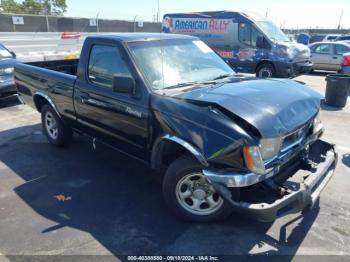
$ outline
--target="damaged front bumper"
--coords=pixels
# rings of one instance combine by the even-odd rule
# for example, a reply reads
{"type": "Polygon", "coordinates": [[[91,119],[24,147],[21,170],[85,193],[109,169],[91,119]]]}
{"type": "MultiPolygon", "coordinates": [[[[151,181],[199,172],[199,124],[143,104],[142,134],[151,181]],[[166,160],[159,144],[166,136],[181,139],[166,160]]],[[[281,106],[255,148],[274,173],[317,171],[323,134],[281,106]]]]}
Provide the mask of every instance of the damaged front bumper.
{"type": "Polygon", "coordinates": [[[247,174],[235,174],[231,172],[208,170],[202,171],[220,195],[238,211],[248,214],[262,221],[272,221],[281,216],[290,213],[295,213],[313,206],[322,191],[330,180],[333,175],[337,161],[337,154],[334,146],[321,140],[318,140],[307,148],[307,158],[305,150],[298,153],[294,158],[265,175],[247,174]],[[241,191],[237,200],[237,190],[241,191]]]}

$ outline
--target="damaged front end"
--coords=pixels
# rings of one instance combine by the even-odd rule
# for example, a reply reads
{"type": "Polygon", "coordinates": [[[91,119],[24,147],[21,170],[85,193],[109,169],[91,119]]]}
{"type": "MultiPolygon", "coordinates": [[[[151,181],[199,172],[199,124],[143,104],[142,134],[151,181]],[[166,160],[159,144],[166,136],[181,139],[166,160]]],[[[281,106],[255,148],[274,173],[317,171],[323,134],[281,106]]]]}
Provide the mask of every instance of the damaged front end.
{"type": "Polygon", "coordinates": [[[307,125],[285,137],[282,142],[283,146],[277,156],[263,162],[263,173],[255,172],[242,172],[232,169],[219,169],[207,168],[202,171],[220,195],[238,211],[248,214],[261,221],[272,221],[279,217],[289,213],[293,213],[301,211],[313,206],[320,194],[327,184],[333,175],[337,160],[337,154],[334,145],[330,144],[319,139],[323,132],[323,128],[316,126],[312,123],[307,125]]]}

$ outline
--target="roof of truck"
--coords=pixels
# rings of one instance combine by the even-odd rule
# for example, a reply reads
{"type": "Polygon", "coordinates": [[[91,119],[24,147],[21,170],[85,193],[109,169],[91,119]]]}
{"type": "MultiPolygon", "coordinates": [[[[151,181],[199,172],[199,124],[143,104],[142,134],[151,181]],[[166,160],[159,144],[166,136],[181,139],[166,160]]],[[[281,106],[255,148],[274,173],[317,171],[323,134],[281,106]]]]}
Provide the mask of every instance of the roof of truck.
{"type": "Polygon", "coordinates": [[[178,39],[197,39],[197,37],[195,37],[187,35],[176,34],[158,33],[117,33],[115,34],[109,34],[96,36],[94,36],[99,38],[114,39],[121,41],[129,42],[138,41],[151,41],[157,40],[178,39]]]}

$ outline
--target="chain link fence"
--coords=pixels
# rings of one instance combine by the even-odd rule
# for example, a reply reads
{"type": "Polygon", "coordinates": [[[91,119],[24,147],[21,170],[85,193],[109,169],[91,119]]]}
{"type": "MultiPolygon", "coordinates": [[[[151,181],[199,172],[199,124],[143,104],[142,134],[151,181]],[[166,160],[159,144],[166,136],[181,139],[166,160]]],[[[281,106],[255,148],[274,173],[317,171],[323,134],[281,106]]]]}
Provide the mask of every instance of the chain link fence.
{"type": "Polygon", "coordinates": [[[0,14],[0,32],[160,32],[162,24],[154,22],[141,22],[135,21],[113,20],[101,19],[75,18],[66,17],[46,16],[23,15],[13,14],[0,14]]]}

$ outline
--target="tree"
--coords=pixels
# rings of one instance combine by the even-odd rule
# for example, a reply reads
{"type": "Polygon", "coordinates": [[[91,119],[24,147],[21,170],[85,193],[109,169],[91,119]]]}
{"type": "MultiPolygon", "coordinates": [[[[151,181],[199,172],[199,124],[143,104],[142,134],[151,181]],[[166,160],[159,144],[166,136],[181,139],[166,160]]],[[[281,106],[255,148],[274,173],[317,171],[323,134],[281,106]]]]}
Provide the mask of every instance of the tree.
{"type": "Polygon", "coordinates": [[[12,13],[23,14],[46,15],[55,15],[62,16],[66,11],[67,7],[66,0],[25,0],[20,2],[13,0],[1,0],[1,7],[3,12],[12,13]]]}

